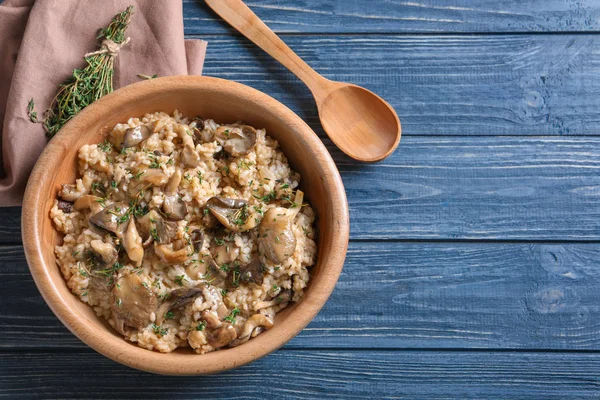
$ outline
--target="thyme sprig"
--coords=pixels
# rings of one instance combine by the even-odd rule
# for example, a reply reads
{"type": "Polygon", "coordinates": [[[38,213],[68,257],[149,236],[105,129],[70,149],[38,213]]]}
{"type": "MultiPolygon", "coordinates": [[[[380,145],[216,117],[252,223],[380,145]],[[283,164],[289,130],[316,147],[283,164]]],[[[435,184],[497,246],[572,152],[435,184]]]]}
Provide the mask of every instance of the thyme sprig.
{"type": "Polygon", "coordinates": [[[83,109],[105,95],[113,91],[114,61],[121,47],[129,43],[129,38],[125,38],[125,31],[130,22],[133,11],[133,6],[129,6],[126,10],[116,15],[108,26],[100,31],[97,38],[102,40],[102,47],[97,51],[86,54],[84,58],[87,64],[84,68],[74,69],[71,77],[64,83],[60,85],[57,93],[50,105],[49,109],[44,112],[43,119],[39,120],[35,111],[33,98],[29,102],[27,108],[28,118],[33,122],[38,122],[43,124],[47,136],[51,138],[71,119],[83,109]]]}

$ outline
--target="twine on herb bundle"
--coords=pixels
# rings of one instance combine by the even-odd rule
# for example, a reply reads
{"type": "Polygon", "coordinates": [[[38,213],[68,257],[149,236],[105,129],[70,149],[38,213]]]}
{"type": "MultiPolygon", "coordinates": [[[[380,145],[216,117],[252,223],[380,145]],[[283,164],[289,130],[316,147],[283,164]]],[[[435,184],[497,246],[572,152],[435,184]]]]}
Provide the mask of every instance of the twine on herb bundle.
{"type": "Polygon", "coordinates": [[[133,11],[133,6],[129,6],[126,10],[116,15],[108,26],[100,31],[97,39],[103,39],[99,50],[83,55],[87,65],[81,69],[74,69],[71,77],[64,83],[60,85],[59,89],[50,106],[45,112],[42,120],[38,120],[37,114],[34,110],[35,106],[34,99],[30,100],[27,106],[27,115],[32,122],[42,123],[48,137],[53,137],[66,123],[87,106],[109,93],[113,91],[114,61],[121,48],[129,43],[130,38],[125,37],[125,32],[130,22],[133,11]]]}

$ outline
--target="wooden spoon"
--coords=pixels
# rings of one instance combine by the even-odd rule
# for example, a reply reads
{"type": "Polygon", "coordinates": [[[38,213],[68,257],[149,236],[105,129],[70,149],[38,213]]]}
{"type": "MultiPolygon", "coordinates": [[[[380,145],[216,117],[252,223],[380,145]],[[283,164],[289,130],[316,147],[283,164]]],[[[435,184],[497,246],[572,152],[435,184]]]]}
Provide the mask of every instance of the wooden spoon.
{"type": "Polygon", "coordinates": [[[344,153],[357,160],[367,162],[379,161],[391,154],[399,144],[401,133],[400,121],[394,109],[380,97],[368,90],[356,85],[328,80],[316,72],[298,56],[240,0],[206,0],[207,4],[220,16],[241,33],[276,59],[291,71],[309,87],[316,101],[322,125],[330,138],[344,153]]]}

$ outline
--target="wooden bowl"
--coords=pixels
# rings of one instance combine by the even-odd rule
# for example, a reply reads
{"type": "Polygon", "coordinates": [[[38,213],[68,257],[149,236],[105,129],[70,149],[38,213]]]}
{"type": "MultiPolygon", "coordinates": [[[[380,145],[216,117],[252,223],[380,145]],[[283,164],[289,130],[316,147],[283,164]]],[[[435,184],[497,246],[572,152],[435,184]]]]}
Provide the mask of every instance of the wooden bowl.
{"type": "Polygon", "coordinates": [[[118,362],[138,369],[156,373],[174,375],[193,375],[215,373],[243,365],[271,353],[294,337],[315,317],[330,295],[342,270],[348,243],[349,229],[348,207],[342,180],[330,155],[315,133],[295,114],[279,102],[263,93],[239,83],[208,77],[179,76],[155,79],[133,84],[106,96],[84,110],[64,127],[49,143],[37,162],[29,180],[22,209],[22,230],[25,253],[34,279],[44,299],[62,323],[84,342],[97,351],[118,362]],[[131,117],[158,111],[172,113],[176,108],[187,116],[201,115],[222,122],[244,121],[253,126],[267,129],[267,133],[278,141],[292,168],[302,175],[301,186],[317,214],[318,236],[318,256],[316,265],[311,269],[311,279],[302,300],[277,314],[274,327],[239,347],[197,355],[188,348],[165,354],[146,350],[126,341],[103,319],[96,316],[91,307],[83,303],[69,290],[55,261],[54,246],[61,242],[61,236],[53,227],[48,215],[61,184],[73,182],[76,177],[76,154],[81,145],[101,142],[104,136],[114,125],[131,117]]]}

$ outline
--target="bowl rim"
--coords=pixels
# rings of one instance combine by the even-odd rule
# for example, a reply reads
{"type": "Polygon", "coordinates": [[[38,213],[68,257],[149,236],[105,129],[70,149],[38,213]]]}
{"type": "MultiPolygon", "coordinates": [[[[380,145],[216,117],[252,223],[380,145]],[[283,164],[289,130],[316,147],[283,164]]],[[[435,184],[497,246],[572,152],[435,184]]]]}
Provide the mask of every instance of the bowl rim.
{"type": "Polygon", "coordinates": [[[47,304],[60,321],[75,335],[94,350],[117,362],[144,371],[168,375],[200,375],[221,372],[247,364],[271,353],[289,341],[310,323],[324,305],[334,289],[343,267],[349,240],[349,212],[344,186],[338,170],[326,147],[310,127],[290,109],[270,96],[258,90],[237,82],[207,76],[171,76],[135,83],[116,90],[86,108],[65,125],[46,146],[32,170],[25,193],[22,209],[22,239],[27,262],[35,283],[47,304]],[[44,238],[40,228],[44,218],[50,218],[42,205],[48,193],[39,186],[41,178],[52,165],[59,163],[58,158],[69,144],[69,139],[79,134],[77,127],[95,119],[95,113],[103,113],[115,106],[132,100],[131,93],[147,93],[160,90],[166,86],[171,90],[188,89],[192,86],[222,90],[225,95],[242,96],[267,108],[285,123],[291,125],[308,148],[319,156],[319,166],[327,171],[333,184],[328,194],[333,200],[332,214],[336,223],[331,227],[333,231],[331,247],[327,250],[330,258],[319,284],[311,288],[313,301],[300,303],[288,317],[288,326],[266,344],[259,345],[253,340],[235,348],[199,355],[170,353],[166,354],[146,350],[119,337],[121,344],[113,341],[109,331],[99,330],[78,319],[66,303],[65,296],[74,296],[64,283],[64,277],[60,274],[61,282],[55,282],[48,271],[57,265],[46,265],[44,258],[44,238]],[[218,354],[213,363],[207,362],[207,355],[218,354]]]}

